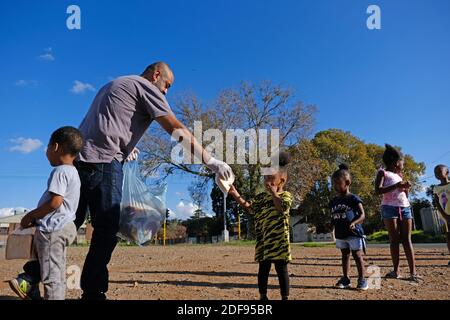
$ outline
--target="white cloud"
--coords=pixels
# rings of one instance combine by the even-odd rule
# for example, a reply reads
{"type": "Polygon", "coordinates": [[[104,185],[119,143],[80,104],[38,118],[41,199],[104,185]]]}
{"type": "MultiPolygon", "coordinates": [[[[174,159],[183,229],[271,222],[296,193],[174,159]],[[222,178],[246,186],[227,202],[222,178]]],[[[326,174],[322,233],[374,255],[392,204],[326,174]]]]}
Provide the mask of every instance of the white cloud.
{"type": "Polygon", "coordinates": [[[55,60],[54,56],[50,53],[46,53],[39,56],[40,61],[41,60],[46,61],[53,61],[55,60]]]}
{"type": "Polygon", "coordinates": [[[171,210],[171,212],[169,218],[172,219],[188,220],[190,217],[194,215],[194,211],[198,209],[198,206],[194,205],[192,202],[186,203],[182,201],[180,201],[176,206],[175,210],[171,210]]]}
{"type": "Polygon", "coordinates": [[[84,83],[78,80],[75,80],[73,85],[70,91],[75,94],[82,94],[86,92],[87,91],[93,91],[97,90],[92,85],[88,83],[84,83]]]}
{"type": "Polygon", "coordinates": [[[24,87],[34,85],[38,84],[37,83],[37,81],[33,80],[27,80],[21,79],[14,82],[14,85],[20,87],[24,87]]]}
{"type": "Polygon", "coordinates": [[[45,50],[44,48],[44,53],[38,56],[39,60],[44,61],[54,61],[55,59],[54,54],[53,56],[52,48],[46,48],[45,50]]]}
{"type": "Polygon", "coordinates": [[[22,138],[12,139],[9,141],[15,145],[9,148],[10,151],[15,152],[15,151],[20,152],[26,154],[30,153],[40,148],[43,144],[39,139],[25,138],[20,137],[22,138]]]}
{"type": "Polygon", "coordinates": [[[14,208],[0,208],[0,218],[5,218],[11,216],[15,215],[14,214],[14,208]]]}

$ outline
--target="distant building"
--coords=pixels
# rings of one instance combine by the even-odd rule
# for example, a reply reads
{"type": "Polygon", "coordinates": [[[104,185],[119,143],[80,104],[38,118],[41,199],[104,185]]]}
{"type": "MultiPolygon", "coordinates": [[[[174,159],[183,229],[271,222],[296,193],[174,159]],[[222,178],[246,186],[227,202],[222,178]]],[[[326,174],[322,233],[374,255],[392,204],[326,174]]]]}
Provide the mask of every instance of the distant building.
{"type": "Polygon", "coordinates": [[[324,234],[324,233],[317,234],[314,229],[306,221],[301,215],[290,215],[290,226],[291,232],[292,242],[296,243],[297,242],[334,242],[335,240],[334,233],[328,233],[324,234]]]}
{"type": "MultiPolygon", "coordinates": [[[[8,235],[18,228],[19,228],[21,219],[26,215],[26,212],[23,213],[9,216],[0,219],[0,247],[5,246],[8,235]]],[[[78,231],[78,236],[77,234],[76,242],[90,241],[92,236],[92,228],[90,224],[83,224],[78,231]]]]}
{"type": "Polygon", "coordinates": [[[422,208],[420,211],[420,215],[422,223],[423,230],[424,232],[428,232],[438,235],[436,234],[441,234],[444,230],[444,223],[442,220],[441,215],[437,211],[430,207],[426,208],[422,208]]]}
{"type": "Polygon", "coordinates": [[[309,232],[308,234],[308,224],[306,223],[302,223],[302,219],[303,220],[301,216],[291,216],[290,219],[290,225],[292,232],[292,242],[307,242],[311,241],[311,236],[309,232]]]}

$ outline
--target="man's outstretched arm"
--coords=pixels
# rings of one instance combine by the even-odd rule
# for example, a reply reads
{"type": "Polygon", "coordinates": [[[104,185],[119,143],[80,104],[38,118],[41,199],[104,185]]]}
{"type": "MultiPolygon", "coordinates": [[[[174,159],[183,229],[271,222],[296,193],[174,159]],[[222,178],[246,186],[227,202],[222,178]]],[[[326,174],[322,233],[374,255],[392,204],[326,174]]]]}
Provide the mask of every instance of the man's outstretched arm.
{"type": "Polygon", "coordinates": [[[172,136],[175,133],[177,137],[179,137],[184,141],[189,141],[190,148],[189,152],[195,156],[200,156],[203,163],[212,171],[217,174],[223,179],[227,179],[232,176],[232,171],[230,167],[224,162],[216,159],[211,156],[198,142],[189,130],[173,115],[166,115],[155,119],[161,126],[164,130],[172,136]]]}

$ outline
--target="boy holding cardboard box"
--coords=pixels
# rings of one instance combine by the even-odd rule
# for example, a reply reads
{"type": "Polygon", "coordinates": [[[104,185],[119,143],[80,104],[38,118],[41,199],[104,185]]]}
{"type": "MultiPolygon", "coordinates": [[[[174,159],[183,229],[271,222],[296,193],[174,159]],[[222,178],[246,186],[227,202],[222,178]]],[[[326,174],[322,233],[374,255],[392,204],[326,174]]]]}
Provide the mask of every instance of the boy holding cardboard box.
{"type": "Polygon", "coordinates": [[[80,181],[78,173],[73,163],[83,145],[83,138],[78,129],[71,127],[63,127],[53,132],[48,145],[46,155],[53,169],[50,176],[47,189],[39,201],[37,208],[29,212],[21,221],[21,227],[25,229],[36,226],[33,243],[34,254],[38,263],[33,264],[39,266],[39,272],[28,272],[27,267],[30,263],[24,266],[25,273],[20,274],[17,278],[12,279],[9,283],[14,292],[23,299],[40,299],[39,284],[40,280],[44,286],[44,300],[64,300],[66,287],[66,247],[75,240],[77,232],[74,222],[80,195],[80,181]]]}

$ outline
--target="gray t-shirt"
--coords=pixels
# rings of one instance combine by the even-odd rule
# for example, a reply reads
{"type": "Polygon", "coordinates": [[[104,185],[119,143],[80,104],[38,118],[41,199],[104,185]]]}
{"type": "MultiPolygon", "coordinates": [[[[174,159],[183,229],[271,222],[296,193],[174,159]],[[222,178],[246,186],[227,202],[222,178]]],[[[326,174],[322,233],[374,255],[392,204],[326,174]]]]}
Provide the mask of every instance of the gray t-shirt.
{"type": "Polygon", "coordinates": [[[56,167],[51,173],[47,185],[47,189],[42,196],[38,204],[40,206],[51,199],[52,193],[64,197],[64,200],[61,206],[53,212],[48,214],[44,218],[36,220],[37,228],[44,232],[54,232],[60,230],[69,222],[74,222],[80,196],[80,188],[81,184],[77,170],[74,166],[68,165],[61,165],[56,167]]]}
{"type": "Polygon", "coordinates": [[[79,128],[85,138],[85,144],[79,156],[80,161],[92,163],[108,163],[115,159],[122,161],[128,156],[155,118],[173,113],[165,97],[156,86],[146,79],[140,76],[133,75],[120,77],[110,82],[100,89],[79,128]]]}

